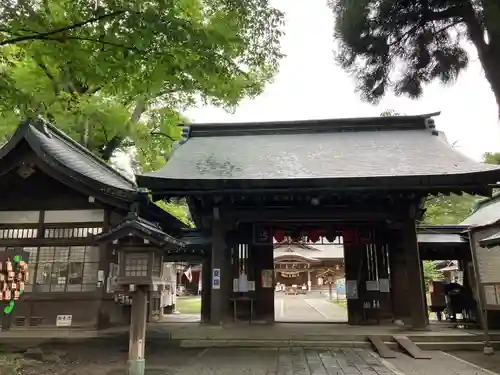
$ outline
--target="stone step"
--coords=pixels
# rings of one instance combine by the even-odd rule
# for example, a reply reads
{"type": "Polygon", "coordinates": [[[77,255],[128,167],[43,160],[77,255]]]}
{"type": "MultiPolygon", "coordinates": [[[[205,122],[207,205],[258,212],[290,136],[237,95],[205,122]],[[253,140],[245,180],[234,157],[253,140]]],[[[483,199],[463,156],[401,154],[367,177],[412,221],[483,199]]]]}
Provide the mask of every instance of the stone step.
{"type": "MultiPolygon", "coordinates": [[[[267,341],[271,340],[278,341],[307,341],[330,342],[346,342],[350,341],[359,342],[364,342],[369,340],[367,335],[344,334],[340,335],[310,335],[286,334],[274,335],[269,334],[256,335],[249,334],[241,335],[222,334],[214,333],[203,335],[186,335],[182,333],[172,335],[170,339],[177,341],[192,340],[240,340],[267,341]]],[[[483,341],[483,335],[468,334],[464,334],[442,335],[438,334],[428,335],[406,335],[411,341],[416,343],[425,342],[478,342],[483,341]]],[[[385,342],[395,342],[393,335],[389,334],[385,335],[371,335],[385,342]]],[[[500,341],[500,335],[490,335],[490,341],[500,341]]],[[[154,338],[150,335],[147,340],[159,339],[164,340],[165,336],[154,338]]]]}
{"type": "MultiPolygon", "coordinates": [[[[363,341],[317,340],[263,340],[241,339],[190,339],[186,340],[180,340],[176,343],[181,347],[186,348],[219,348],[230,347],[253,348],[299,347],[320,348],[328,347],[337,348],[357,348],[374,349],[372,345],[369,341],[363,341]]],[[[476,350],[481,351],[484,347],[484,341],[438,341],[426,342],[424,341],[417,344],[420,349],[425,350],[438,350],[447,351],[470,350],[476,350]]],[[[384,343],[391,349],[399,352],[401,351],[398,345],[395,341],[385,341],[384,343]]],[[[496,349],[500,348],[500,341],[491,341],[492,347],[496,349]]]]}
{"type": "Polygon", "coordinates": [[[323,341],[283,340],[209,340],[197,340],[194,339],[190,340],[181,340],[178,345],[183,348],[221,348],[225,347],[258,348],[297,347],[302,347],[319,348],[323,347],[356,348],[370,348],[371,344],[367,341],[323,341]]]}

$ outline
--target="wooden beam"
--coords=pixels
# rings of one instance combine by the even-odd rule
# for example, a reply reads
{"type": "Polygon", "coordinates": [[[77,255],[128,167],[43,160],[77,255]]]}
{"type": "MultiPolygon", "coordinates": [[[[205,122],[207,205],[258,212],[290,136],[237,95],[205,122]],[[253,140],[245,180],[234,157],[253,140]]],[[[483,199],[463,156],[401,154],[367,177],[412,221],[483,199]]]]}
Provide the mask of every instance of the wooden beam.
{"type": "Polygon", "coordinates": [[[233,211],[228,210],[224,211],[224,215],[230,219],[246,222],[259,222],[278,221],[287,222],[300,221],[305,222],[334,221],[341,221],[345,223],[347,221],[366,221],[371,222],[378,221],[382,221],[390,219],[399,219],[405,214],[401,213],[388,211],[381,212],[359,211],[348,210],[322,209],[268,209],[264,208],[260,209],[241,209],[233,211]]]}
{"type": "Polygon", "coordinates": [[[396,335],[397,336],[393,336],[394,340],[411,356],[416,359],[430,359],[433,358],[429,355],[425,353],[414,343],[406,336],[402,336],[396,335]]]}
{"type": "Polygon", "coordinates": [[[382,358],[397,358],[397,354],[384,343],[380,337],[376,336],[368,336],[368,340],[372,343],[376,350],[382,358]]]}

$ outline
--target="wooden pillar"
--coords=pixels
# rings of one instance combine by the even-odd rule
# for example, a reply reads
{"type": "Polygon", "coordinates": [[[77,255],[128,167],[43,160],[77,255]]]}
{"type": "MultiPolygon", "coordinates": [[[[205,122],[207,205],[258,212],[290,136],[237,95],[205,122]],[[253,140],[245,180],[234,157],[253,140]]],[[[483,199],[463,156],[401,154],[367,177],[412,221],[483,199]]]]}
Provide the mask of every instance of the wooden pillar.
{"type": "Polygon", "coordinates": [[[211,257],[210,255],[203,260],[201,277],[202,277],[201,305],[201,321],[206,323],[210,322],[211,302],[210,304],[211,298],[210,300],[211,294],[211,279],[212,275],[211,266],[211,257]]]}
{"type": "Polygon", "coordinates": [[[388,245],[379,243],[376,244],[377,264],[377,270],[379,285],[380,319],[384,320],[393,318],[392,309],[391,294],[391,290],[390,288],[387,290],[386,286],[391,284],[388,282],[389,278],[389,266],[388,245]]]}
{"type": "Polygon", "coordinates": [[[253,254],[252,260],[255,271],[256,291],[255,295],[256,299],[255,306],[256,319],[262,320],[270,323],[274,322],[275,316],[274,305],[274,281],[271,287],[264,288],[262,284],[262,270],[273,270],[274,266],[273,251],[273,244],[267,245],[256,245],[252,246],[253,254]]]}
{"type": "Polygon", "coordinates": [[[408,288],[409,280],[407,279],[406,264],[404,257],[403,249],[395,248],[391,255],[390,261],[391,275],[391,290],[392,310],[395,320],[399,320],[406,321],[410,314],[411,297],[409,294],[408,288]]]}
{"type": "Polygon", "coordinates": [[[425,297],[425,292],[423,279],[422,264],[419,253],[415,220],[408,220],[404,223],[403,236],[407,272],[409,301],[411,301],[410,312],[412,328],[415,329],[425,329],[427,326],[427,315],[425,297]]]}
{"type": "Polygon", "coordinates": [[[212,233],[212,238],[211,275],[210,317],[210,323],[216,325],[222,324],[224,319],[229,302],[227,293],[228,289],[227,285],[231,276],[227,272],[226,235],[226,227],[220,219],[220,215],[219,208],[215,207],[213,212],[212,233]]]}
{"type": "MultiPolygon", "coordinates": [[[[348,325],[354,325],[359,324],[361,320],[362,308],[362,304],[359,298],[359,270],[361,258],[360,257],[361,254],[358,247],[356,245],[344,243],[345,278],[346,282],[346,288],[347,288],[348,281],[356,281],[357,283],[358,295],[356,299],[348,298],[347,302],[348,316],[348,325]]],[[[348,292],[346,289],[346,294],[348,292]]]]}
{"type": "Polygon", "coordinates": [[[147,287],[142,286],[138,286],[132,297],[132,307],[130,331],[129,342],[128,373],[128,375],[144,375],[145,371],[145,350],[146,328],[148,294],[147,287]]]}

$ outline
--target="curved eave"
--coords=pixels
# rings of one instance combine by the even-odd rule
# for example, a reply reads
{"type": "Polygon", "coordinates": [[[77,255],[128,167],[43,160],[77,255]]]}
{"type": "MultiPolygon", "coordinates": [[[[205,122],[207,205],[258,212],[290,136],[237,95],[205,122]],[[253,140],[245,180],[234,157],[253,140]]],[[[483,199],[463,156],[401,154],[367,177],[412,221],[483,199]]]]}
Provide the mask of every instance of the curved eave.
{"type": "Polygon", "coordinates": [[[470,173],[414,176],[391,176],[344,178],[320,178],[284,179],[175,179],[144,175],[136,175],[139,187],[149,189],[154,196],[173,196],[200,195],[218,193],[235,193],[252,188],[252,193],[260,193],[268,191],[277,192],[281,191],[288,192],[290,188],[307,191],[315,190],[322,191],[358,190],[363,191],[369,190],[373,191],[386,190],[407,190],[427,192],[466,192],[472,194],[491,195],[492,189],[486,185],[500,181],[500,170],[479,171],[470,173]]]}
{"type": "Polygon", "coordinates": [[[184,249],[186,248],[186,244],[157,228],[149,228],[134,220],[125,220],[108,231],[108,232],[97,235],[93,237],[95,242],[110,242],[131,236],[135,236],[147,240],[156,245],[163,248],[184,249]]]}
{"type": "Polygon", "coordinates": [[[310,257],[295,253],[282,253],[284,254],[279,254],[274,256],[274,261],[279,263],[280,261],[293,260],[300,260],[305,261],[309,263],[319,263],[322,261],[316,258],[310,257]]]}
{"type": "MultiPolygon", "coordinates": [[[[55,156],[45,150],[43,146],[37,141],[37,137],[31,134],[31,124],[28,122],[22,122],[10,139],[0,148],[0,160],[5,158],[24,140],[39,159],[37,163],[40,168],[45,172],[65,184],[69,185],[76,190],[86,194],[90,192],[97,197],[100,195],[110,197],[114,200],[112,204],[125,207],[129,205],[136,197],[137,191],[131,184],[130,190],[121,189],[105,184],[98,180],[90,178],[76,171],[69,168],[58,160],[55,156]]],[[[56,135],[68,142],[74,142],[61,132],[57,131],[56,135]]],[[[87,149],[86,154],[91,155],[87,149]]],[[[51,131],[55,130],[51,126],[51,131]]]]}

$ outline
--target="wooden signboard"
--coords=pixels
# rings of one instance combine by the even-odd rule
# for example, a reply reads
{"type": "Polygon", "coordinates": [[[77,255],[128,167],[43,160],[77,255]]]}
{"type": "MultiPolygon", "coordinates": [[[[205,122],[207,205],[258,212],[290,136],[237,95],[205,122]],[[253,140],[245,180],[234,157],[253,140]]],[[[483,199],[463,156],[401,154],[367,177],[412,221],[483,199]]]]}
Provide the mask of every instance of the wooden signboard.
{"type": "Polygon", "coordinates": [[[254,244],[259,245],[268,245],[273,243],[273,239],[272,230],[270,226],[261,224],[255,224],[254,227],[253,236],[253,240],[254,244]]]}

